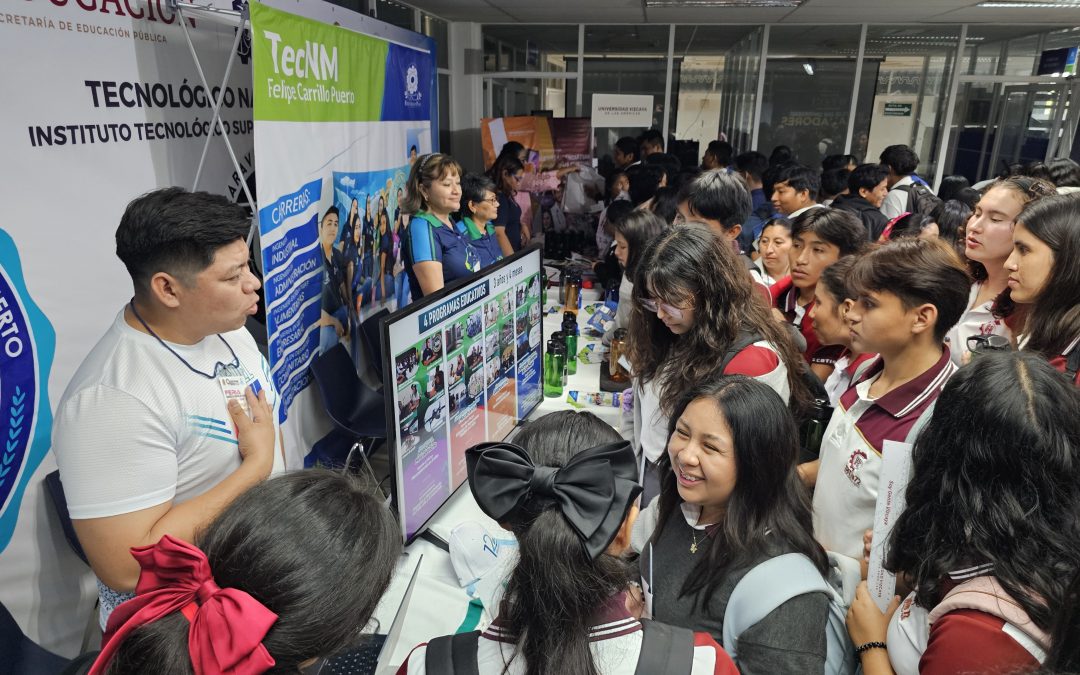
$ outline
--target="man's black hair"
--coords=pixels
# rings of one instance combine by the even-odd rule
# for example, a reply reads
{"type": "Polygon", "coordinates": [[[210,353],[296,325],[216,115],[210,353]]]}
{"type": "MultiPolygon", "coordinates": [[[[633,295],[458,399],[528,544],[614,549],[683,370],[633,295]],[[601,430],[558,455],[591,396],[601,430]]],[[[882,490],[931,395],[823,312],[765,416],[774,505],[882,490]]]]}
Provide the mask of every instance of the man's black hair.
{"type": "Polygon", "coordinates": [[[117,255],[127,268],[137,292],[147,291],[150,278],[158,272],[166,272],[187,285],[194,285],[194,277],[212,264],[216,253],[221,248],[246,237],[252,223],[244,209],[223,196],[206,192],[190,192],[180,187],[169,187],[147,193],[133,200],[126,208],[115,234],[117,255]]]}
{"type": "Polygon", "coordinates": [[[915,172],[920,161],[918,156],[908,145],[892,145],[885,148],[880,155],[880,160],[882,164],[891,168],[896,175],[901,176],[906,176],[915,172]]]}
{"type": "Polygon", "coordinates": [[[819,174],[802,164],[792,162],[779,166],[774,179],[774,185],[781,183],[786,183],[798,192],[805,190],[809,192],[810,199],[816,201],[820,193],[821,183],[819,174]]]}
{"type": "Polygon", "coordinates": [[[634,158],[634,162],[640,160],[640,149],[637,139],[627,136],[618,139],[614,147],[618,149],[625,155],[632,155],[634,158]]]}
{"type": "Polygon", "coordinates": [[[752,199],[744,181],[737,176],[718,169],[705,172],[683,187],[679,195],[679,203],[686,203],[689,211],[707,219],[718,221],[725,230],[729,230],[736,225],[743,225],[749,217],[752,210],[752,199]]]}
{"type": "Polygon", "coordinates": [[[878,185],[887,178],[888,173],[886,167],[880,164],[867,163],[858,166],[847,178],[847,185],[850,193],[853,197],[860,196],[859,189],[865,189],[871,191],[878,185]]]}
{"type": "Polygon", "coordinates": [[[734,160],[734,164],[737,171],[747,173],[756,181],[761,181],[764,173],[769,167],[768,159],[762,153],[755,151],[750,151],[737,155],[734,160]]]}
{"type": "Polygon", "coordinates": [[[666,147],[665,140],[662,133],[655,129],[649,129],[642,134],[639,138],[639,143],[643,144],[647,142],[653,145],[658,145],[661,149],[662,153],[665,147],[666,147]]]}
{"type": "Polygon", "coordinates": [[[822,169],[823,173],[832,169],[845,168],[850,164],[858,164],[857,158],[853,155],[847,154],[830,154],[822,159],[822,169]]]}
{"type": "Polygon", "coordinates": [[[630,183],[629,194],[633,205],[637,206],[654,197],[659,187],[660,181],[664,174],[664,170],[656,165],[638,165],[627,171],[630,183]]]}
{"type": "Polygon", "coordinates": [[[720,140],[714,140],[709,143],[707,147],[706,152],[713,155],[716,159],[717,163],[722,167],[726,167],[732,164],[732,159],[734,151],[732,145],[726,141],[720,140]]]}
{"type": "Polygon", "coordinates": [[[830,197],[834,197],[843,192],[847,187],[847,179],[850,172],[845,168],[841,168],[828,169],[821,174],[821,192],[823,196],[830,197]]]}
{"type": "Polygon", "coordinates": [[[663,169],[664,173],[668,180],[668,184],[673,183],[675,178],[681,171],[682,165],[679,159],[674,155],[667,153],[654,153],[647,157],[644,161],[646,165],[658,166],[663,169]]]}
{"type": "Polygon", "coordinates": [[[839,209],[813,208],[801,214],[792,221],[792,239],[796,238],[807,232],[813,232],[826,242],[837,246],[840,256],[859,253],[867,243],[867,231],[860,218],[851,212],[839,209]]]}

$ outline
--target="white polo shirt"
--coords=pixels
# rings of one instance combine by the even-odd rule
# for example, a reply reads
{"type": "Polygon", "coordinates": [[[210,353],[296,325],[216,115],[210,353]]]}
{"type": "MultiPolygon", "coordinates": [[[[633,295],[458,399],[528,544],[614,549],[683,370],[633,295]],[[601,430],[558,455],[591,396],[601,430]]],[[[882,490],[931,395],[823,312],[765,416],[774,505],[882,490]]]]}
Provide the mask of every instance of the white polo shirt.
{"type": "Polygon", "coordinates": [[[860,560],[863,554],[863,532],[873,526],[882,460],[883,443],[887,440],[903,442],[921,415],[930,410],[948,379],[957,370],[945,348],[940,359],[927,371],[910,381],[875,399],[869,396],[869,388],[881,374],[884,364],[880,357],[876,358],[841,397],[828,426],[821,447],[819,471],[813,499],[814,535],[825,549],[860,560]]]}
{"type": "Polygon", "coordinates": [[[967,343],[968,338],[977,335],[999,335],[1011,339],[1012,332],[1003,319],[995,317],[992,312],[994,298],[976,306],[976,299],[981,288],[981,281],[972,285],[969,295],[967,311],[963,314],[957,324],[950,329],[946,336],[953,362],[957,365],[963,365],[966,357],[970,354],[967,343]]]}

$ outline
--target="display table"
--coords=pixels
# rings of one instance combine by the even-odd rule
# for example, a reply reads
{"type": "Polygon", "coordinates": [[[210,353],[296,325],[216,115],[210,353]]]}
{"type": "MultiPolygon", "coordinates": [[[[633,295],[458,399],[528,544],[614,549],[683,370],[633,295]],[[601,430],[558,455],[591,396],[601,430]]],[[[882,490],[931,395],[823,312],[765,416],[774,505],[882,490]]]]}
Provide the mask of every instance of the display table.
{"type": "MultiPolygon", "coordinates": [[[[385,649],[391,650],[391,667],[379,674],[394,673],[415,646],[437,636],[454,633],[466,622],[470,599],[465,590],[460,587],[448,554],[442,546],[419,537],[406,548],[396,574],[375,615],[379,623],[378,632],[389,632],[417,564],[422,558],[421,567],[407,606],[402,609],[404,620],[399,634],[389,636],[385,649]]],[[[566,392],[572,390],[591,392],[600,391],[600,364],[589,364],[578,361],[576,374],[568,376],[568,382],[561,397],[545,398],[527,419],[532,420],[553,412],[570,409],[585,410],[594,414],[618,430],[622,427],[622,408],[587,406],[579,408],[567,402],[566,392]]],[[[468,486],[464,483],[432,518],[428,529],[436,538],[446,541],[454,527],[470,520],[480,523],[494,536],[506,533],[476,505],[468,486]]],[[[544,341],[554,332],[560,330],[563,317],[561,309],[557,314],[543,314],[544,341]]],[[[583,291],[583,301],[587,304],[599,300],[600,294],[591,288],[583,291]]],[[[578,350],[586,344],[595,343],[599,345],[600,340],[581,336],[579,340],[578,350]]],[[[557,289],[553,288],[548,292],[551,299],[544,309],[555,305],[557,289]]],[[[583,328],[587,319],[585,312],[579,312],[579,328],[583,328]]],[[[483,616],[480,625],[485,625],[490,616],[483,616]]]]}

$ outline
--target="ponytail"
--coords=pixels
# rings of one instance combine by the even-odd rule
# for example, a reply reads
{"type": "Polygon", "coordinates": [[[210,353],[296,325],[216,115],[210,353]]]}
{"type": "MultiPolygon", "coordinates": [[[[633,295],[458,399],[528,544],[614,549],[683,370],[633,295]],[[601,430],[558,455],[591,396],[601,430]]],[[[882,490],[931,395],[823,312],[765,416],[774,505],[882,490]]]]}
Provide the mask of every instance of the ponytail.
{"type": "Polygon", "coordinates": [[[592,658],[589,635],[591,620],[596,611],[615,594],[627,587],[632,578],[630,566],[615,557],[604,554],[591,561],[586,554],[579,538],[557,507],[551,505],[544,509],[528,525],[513,528],[519,543],[519,561],[508,581],[502,615],[506,620],[526,664],[526,675],[557,673],[565,675],[598,675],[599,671],[592,658]]]}

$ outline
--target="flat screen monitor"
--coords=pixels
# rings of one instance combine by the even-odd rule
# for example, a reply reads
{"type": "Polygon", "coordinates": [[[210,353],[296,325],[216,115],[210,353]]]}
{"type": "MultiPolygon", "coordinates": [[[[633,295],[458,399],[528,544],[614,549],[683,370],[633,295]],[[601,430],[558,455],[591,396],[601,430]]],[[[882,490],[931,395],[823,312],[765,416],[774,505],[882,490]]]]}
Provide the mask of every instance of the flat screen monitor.
{"type": "Polygon", "coordinates": [[[542,401],[542,336],[541,248],[532,246],[434,294],[408,305],[382,322],[389,453],[393,465],[395,505],[406,544],[420,534],[435,513],[466,480],[465,450],[479,442],[504,440],[542,401]]]}

